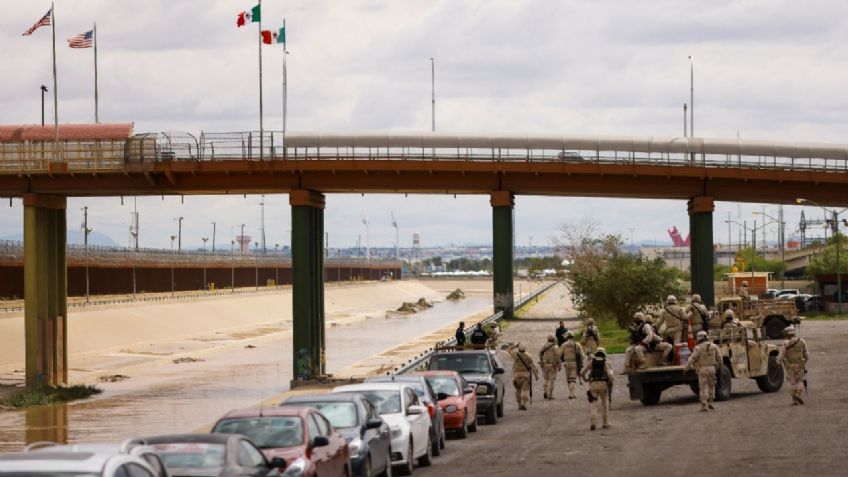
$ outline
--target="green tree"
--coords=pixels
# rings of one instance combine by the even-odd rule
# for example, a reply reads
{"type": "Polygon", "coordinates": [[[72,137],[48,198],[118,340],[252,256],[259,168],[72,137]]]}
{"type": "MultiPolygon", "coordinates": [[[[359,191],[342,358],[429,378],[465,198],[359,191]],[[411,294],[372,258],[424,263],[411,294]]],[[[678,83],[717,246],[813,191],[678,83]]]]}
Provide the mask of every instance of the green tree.
{"type": "Polygon", "coordinates": [[[571,265],[566,281],[576,308],[583,314],[603,320],[614,320],[622,327],[626,327],[631,321],[633,314],[647,305],[662,301],[668,294],[681,294],[682,289],[677,279],[677,270],[667,266],[661,258],[648,260],[639,255],[629,254],[622,251],[623,243],[619,235],[596,235],[589,229],[568,235],[566,248],[571,265]]]}
{"type": "Polygon", "coordinates": [[[811,258],[809,263],[806,268],[806,275],[811,276],[819,274],[836,273],[837,269],[836,251],[837,241],[838,239],[840,248],[839,267],[841,273],[848,273],[848,238],[841,234],[829,238],[826,245],[823,250],[811,258]]]}

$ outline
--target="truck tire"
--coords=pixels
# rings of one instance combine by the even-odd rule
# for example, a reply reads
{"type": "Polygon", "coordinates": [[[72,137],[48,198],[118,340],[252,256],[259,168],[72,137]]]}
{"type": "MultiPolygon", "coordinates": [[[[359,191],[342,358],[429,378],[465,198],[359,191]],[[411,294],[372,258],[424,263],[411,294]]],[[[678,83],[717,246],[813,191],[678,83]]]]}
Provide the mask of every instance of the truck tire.
{"type": "Polygon", "coordinates": [[[691,391],[697,396],[699,396],[699,383],[697,382],[690,382],[689,385],[691,391]]]}
{"type": "Polygon", "coordinates": [[[659,402],[662,393],[662,389],[655,384],[643,384],[643,388],[642,397],[640,400],[642,404],[648,406],[655,405],[659,402]]]}
{"type": "Polygon", "coordinates": [[[485,423],[488,425],[496,425],[498,421],[497,413],[496,409],[497,405],[493,403],[485,413],[485,423]]]}
{"type": "Polygon", "coordinates": [[[764,329],[766,338],[771,339],[780,339],[784,338],[784,329],[789,325],[782,319],[777,317],[773,317],[766,320],[764,325],[764,329]]]}
{"type": "Polygon", "coordinates": [[[718,373],[716,381],[715,400],[718,401],[725,401],[730,399],[732,390],[731,387],[732,376],[730,370],[726,365],[722,365],[718,373]]]}
{"type": "Polygon", "coordinates": [[[771,393],[780,390],[784,381],[784,371],[783,367],[778,365],[777,356],[771,355],[768,360],[768,367],[767,374],[755,378],[757,385],[762,392],[771,393]]]}

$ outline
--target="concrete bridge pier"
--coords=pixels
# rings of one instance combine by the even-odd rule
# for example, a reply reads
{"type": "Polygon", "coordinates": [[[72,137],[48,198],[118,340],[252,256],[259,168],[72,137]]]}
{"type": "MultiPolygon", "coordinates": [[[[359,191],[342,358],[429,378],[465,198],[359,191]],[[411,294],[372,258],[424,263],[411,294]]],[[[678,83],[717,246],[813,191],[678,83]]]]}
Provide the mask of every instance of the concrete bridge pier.
{"type": "Polygon", "coordinates": [[[513,297],[513,267],[514,257],[513,253],[514,223],[514,195],[509,191],[496,190],[491,192],[490,201],[493,213],[493,272],[494,306],[495,312],[502,311],[505,319],[512,319],[514,310],[513,297]]]}
{"type": "Polygon", "coordinates": [[[26,386],[31,387],[43,385],[55,385],[67,383],[67,320],[66,213],[66,198],[61,196],[32,194],[24,194],[24,263],[26,386]]]}
{"type": "Polygon", "coordinates": [[[691,235],[690,250],[690,265],[692,293],[697,293],[701,295],[703,304],[709,307],[715,304],[714,282],[713,275],[714,265],[713,220],[714,202],[712,197],[706,196],[692,197],[688,203],[688,211],[690,219],[690,231],[691,235]]]}
{"type": "Polygon", "coordinates": [[[313,379],[325,373],[324,252],[324,216],[325,198],[323,194],[310,190],[292,190],[289,194],[292,218],[291,242],[292,246],[293,324],[293,375],[295,380],[301,379],[306,380],[313,379]]]}

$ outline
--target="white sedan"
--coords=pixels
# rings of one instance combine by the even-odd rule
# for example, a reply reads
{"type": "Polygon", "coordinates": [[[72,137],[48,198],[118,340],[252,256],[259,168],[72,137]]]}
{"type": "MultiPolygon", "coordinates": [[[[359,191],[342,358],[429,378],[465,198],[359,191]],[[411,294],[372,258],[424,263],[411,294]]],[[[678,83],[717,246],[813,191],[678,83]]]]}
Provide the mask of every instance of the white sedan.
{"type": "Polygon", "coordinates": [[[432,462],[432,445],[430,441],[431,421],[426,407],[422,405],[415,391],[407,385],[400,383],[364,383],[336,387],[332,393],[360,393],[368,399],[391,429],[391,460],[400,475],[410,475],[413,470],[414,460],[418,460],[420,466],[429,466],[432,462]]]}

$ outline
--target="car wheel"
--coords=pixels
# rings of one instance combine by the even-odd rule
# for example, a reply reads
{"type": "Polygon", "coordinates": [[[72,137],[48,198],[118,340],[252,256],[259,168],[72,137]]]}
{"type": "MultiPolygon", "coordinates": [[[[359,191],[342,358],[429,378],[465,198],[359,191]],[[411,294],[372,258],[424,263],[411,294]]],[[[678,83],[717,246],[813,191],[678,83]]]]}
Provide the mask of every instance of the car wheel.
{"type": "Polygon", "coordinates": [[[731,380],[732,376],[729,369],[726,365],[722,365],[718,373],[716,382],[715,399],[717,401],[725,401],[731,398],[731,380]]]}
{"type": "Polygon", "coordinates": [[[410,440],[406,463],[398,466],[397,469],[397,474],[401,476],[410,476],[413,472],[414,466],[413,462],[414,458],[413,455],[413,451],[414,447],[411,439],[410,440]]]}
{"type": "Polygon", "coordinates": [[[444,427],[443,423],[441,429],[440,448],[445,450],[446,444],[446,432],[444,428],[444,427]]]}
{"type": "Polygon", "coordinates": [[[440,438],[435,435],[435,430],[433,430],[433,434],[430,436],[431,450],[431,454],[434,456],[439,456],[441,452],[440,442],[440,438]]]}
{"type": "Polygon", "coordinates": [[[760,390],[766,393],[776,392],[781,389],[784,379],[784,371],[783,367],[778,365],[777,357],[773,355],[769,356],[767,374],[759,377],[755,378],[757,384],[760,390]]]}
{"type": "Polygon", "coordinates": [[[469,432],[477,432],[478,428],[478,421],[476,413],[476,411],[473,415],[471,424],[468,425],[468,428],[469,432]]]}
{"type": "MultiPolygon", "coordinates": [[[[419,458],[418,457],[418,462],[421,467],[427,467],[432,465],[433,449],[433,443],[429,441],[426,447],[427,450],[425,454],[419,458]]],[[[436,443],[436,447],[438,447],[438,443],[436,443]]]]}
{"type": "Polygon", "coordinates": [[[380,475],[380,477],[392,477],[393,475],[392,467],[391,462],[391,458],[390,454],[386,456],[386,460],[385,467],[383,471],[380,475]]]}
{"type": "Polygon", "coordinates": [[[493,403],[486,412],[485,417],[485,421],[487,425],[496,425],[498,421],[497,412],[496,410],[497,406],[493,403]]]}
{"type": "Polygon", "coordinates": [[[467,437],[468,433],[467,416],[463,415],[462,425],[461,427],[457,432],[457,437],[463,439],[467,437]]]}
{"type": "MultiPolygon", "coordinates": [[[[500,401],[497,405],[496,407],[497,417],[502,418],[504,415],[504,407],[503,398],[501,395],[501,399],[500,401]]],[[[499,396],[496,396],[496,403],[497,401],[497,397],[499,396]]]]}
{"type": "Polygon", "coordinates": [[[765,334],[768,339],[780,339],[784,338],[784,330],[787,325],[780,319],[776,318],[772,318],[765,323],[765,334]]]}
{"type": "Polygon", "coordinates": [[[362,465],[361,474],[362,477],[371,477],[372,473],[371,457],[370,453],[365,459],[362,465]]]}
{"type": "Polygon", "coordinates": [[[699,383],[697,382],[690,382],[689,385],[690,390],[697,396],[699,396],[699,383]]]}

